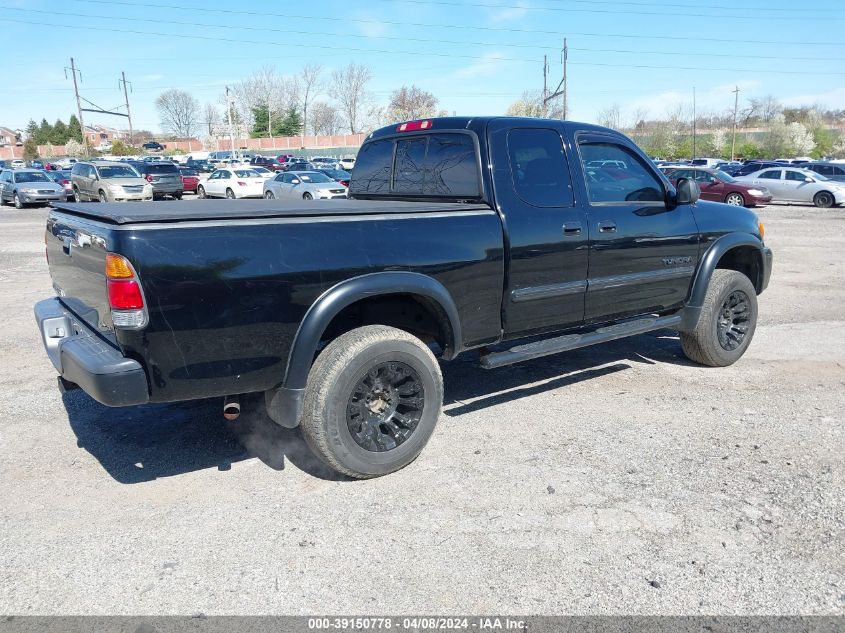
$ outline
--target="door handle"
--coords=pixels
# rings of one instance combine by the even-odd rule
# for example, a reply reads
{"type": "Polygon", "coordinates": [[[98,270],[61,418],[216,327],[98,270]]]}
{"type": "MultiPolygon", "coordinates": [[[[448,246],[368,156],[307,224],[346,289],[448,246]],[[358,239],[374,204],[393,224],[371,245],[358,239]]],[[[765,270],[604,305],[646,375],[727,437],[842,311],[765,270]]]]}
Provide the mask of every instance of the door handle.
{"type": "Polygon", "coordinates": [[[582,231],[582,227],[581,223],[577,222],[568,222],[563,225],[563,232],[565,236],[575,236],[580,235],[582,231]]]}
{"type": "Polygon", "coordinates": [[[617,226],[615,222],[608,220],[598,222],[599,232],[605,233],[616,232],[617,230],[617,226]]]}

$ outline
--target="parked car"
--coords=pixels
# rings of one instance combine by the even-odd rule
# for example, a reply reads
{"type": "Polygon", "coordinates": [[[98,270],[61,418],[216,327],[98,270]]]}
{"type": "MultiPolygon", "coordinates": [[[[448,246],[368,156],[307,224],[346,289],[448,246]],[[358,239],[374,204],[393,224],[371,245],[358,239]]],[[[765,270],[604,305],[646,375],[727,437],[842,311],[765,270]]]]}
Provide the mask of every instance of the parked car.
{"type": "Polygon", "coordinates": [[[289,171],[278,174],[273,178],[265,182],[263,189],[263,194],[266,199],[301,199],[305,200],[324,199],[341,199],[347,197],[347,188],[325,174],[314,171],[295,172],[289,171]]]}
{"type": "Polygon", "coordinates": [[[809,170],[779,166],[778,168],[769,168],[736,178],[740,182],[752,184],[756,186],[765,186],[772,194],[774,201],[811,203],[818,207],[827,208],[845,203],[845,183],[840,183],[829,179],[825,176],[809,170]]]}
{"type": "Polygon", "coordinates": [[[351,174],[344,170],[323,168],[319,168],[318,171],[324,174],[347,187],[349,186],[351,178],[351,174]]]}
{"type": "Polygon", "coordinates": [[[182,181],[182,188],[184,192],[196,192],[200,181],[199,174],[197,171],[187,167],[183,167],[179,169],[182,181]]]}
{"type": "Polygon", "coordinates": [[[305,161],[301,159],[295,159],[290,161],[289,161],[284,164],[284,171],[315,171],[316,168],[309,162],[305,161]]]}
{"type": "Polygon", "coordinates": [[[3,170],[0,174],[0,205],[10,201],[18,210],[29,204],[43,204],[67,200],[63,187],[50,180],[43,171],[30,169],[17,169],[15,170],[3,170]]]}
{"type": "Polygon", "coordinates": [[[145,162],[132,163],[132,165],[140,175],[143,178],[152,185],[154,197],[159,197],[170,196],[176,199],[181,199],[183,192],[182,178],[178,167],[170,161],[147,161],[145,162]]]}
{"type": "Polygon", "coordinates": [[[340,167],[341,168],[347,171],[352,172],[355,166],[356,160],[355,158],[351,158],[347,157],[348,158],[342,158],[338,160],[340,167]]]}
{"type": "Polygon", "coordinates": [[[62,186],[65,192],[67,199],[71,199],[73,197],[73,193],[71,177],[71,172],[68,170],[45,170],[45,173],[49,179],[62,186]]]}
{"type": "Polygon", "coordinates": [[[32,169],[36,169],[40,170],[44,168],[43,162],[39,159],[35,159],[30,162],[30,166],[32,169]]]}
{"type": "Polygon", "coordinates": [[[760,161],[754,160],[746,163],[732,175],[736,178],[737,177],[744,176],[755,172],[765,168],[774,167],[782,167],[780,163],[773,161],[760,161]]]}
{"type": "Polygon", "coordinates": [[[130,164],[115,161],[102,163],[82,162],[75,163],[71,171],[72,186],[75,202],[82,202],[94,200],[105,202],[153,200],[153,189],[151,184],[144,180],[130,164]]]}
{"type": "MultiPolygon", "coordinates": [[[[119,406],[219,397],[224,413],[238,415],[240,394],[259,394],[270,418],[286,428],[299,427],[307,444],[327,466],[350,477],[369,478],[399,470],[419,456],[442,414],[443,380],[436,353],[445,361],[476,349],[480,366],[489,369],[667,328],[679,330],[682,350],[692,361],[721,368],[739,360],[752,342],[758,315],[757,296],[768,286],[772,257],[757,216],[750,210],[699,200],[697,183],[686,178],[671,186],[633,141],[612,130],[568,121],[493,117],[452,117],[390,126],[372,132],[362,146],[350,190],[355,199],[320,205],[296,199],[272,203],[154,204],[143,211],[107,204],[85,209],[61,204],[49,213],[46,240],[50,274],[58,295],[35,304],[35,315],[45,348],[66,389],[80,387],[104,405],[119,406]],[[585,169],[580,159],[624,161],[626,177],[585,169]],[[85,258],[64,255],[84,244],[85,258]],[[488,346],[510,341],[512,346],[490,350],[488,346]]],[[[498,429],[503,442],[513,437],[508,429],[498,429]]]]}
{"type": "Polygon", "coordinates": [[[713,158],[695,158],[689,161],[690,166],[701,167],[706,167],[711,168],[722,161],[721,159],[713,158]]]}
{"type": "Polygon", "coordinates": [[[78,162],[76,158],[61,158],[53,163],[61,169],[69,170],[72,169],[73,165],[78,162]]]}
{"type": "Polygon", "coordinates": [[[262,166],[254,165],[249,165],[249,168],[256,172],[263,178],[267,179],[271,178],[275,176],[277,172],[262,166]]]}
{"type": "Polygon", "coordinates": [[[24,160],[20,159],[14,159],[12,160],[11,161],[11,167],[14,169],[21,169],[26,168],[26,163],[24,160]]]}
{"type": "Polygon", "coordinates": [[[197,194],[200,198],[223,197],[231,199],[242,198],[259,198],[263,196],[263,186],[266,180],[251,168],[226,167],[217,170],[210,175],[208,179],[198,186],[197,194]]]}
{"type": "Polygon", "coordinates": [[[262,167],[274,171],[282,171],[283,167],[279,160],[273,157],[255,156],[249,161],[251,166],[256,167],[262,167]]]}
{"type": "Polygon", "coordinates": [[[822,175],[834,181],[841,182],[845,182],[845,164],[839,164],[823,161],[813,161],[805,164],[801,164],[801,168],[809,170],[822,175]]]}
{"type": "Polygon", "coordinates": [[[742,183],[724,172],[713,169],[694,167],[688,167],[669,170],[666,176],[675,186],[680,178],[692,179],[699,184],[701,199],[727,203],[731,205],[752,207],[769,203],[772,199],[772,194],[764,187],[742,183]]]}
{"type": "Polygon", "coordinates": [[[161,151],[167,147],[155,141],[148,141],[142,145],[142,149],[153,151],[161,151]]]}
{"type": "Polygon", "coordinates": [[[185,167],[203,173],[209,173],[213,172],[215,168],[208,160],[194,159],[188,159],[185,164],[185,167]]]}

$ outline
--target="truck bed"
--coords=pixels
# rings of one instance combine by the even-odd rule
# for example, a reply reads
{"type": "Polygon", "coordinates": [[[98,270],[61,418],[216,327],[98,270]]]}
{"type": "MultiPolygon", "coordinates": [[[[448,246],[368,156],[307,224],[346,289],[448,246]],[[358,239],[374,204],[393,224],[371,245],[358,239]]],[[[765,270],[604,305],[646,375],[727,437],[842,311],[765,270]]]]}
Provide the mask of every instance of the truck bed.
{"type": "Polygon", "coordinates": [[[57,203],[53,206],[60,211],[68,211],[76,215],[118,225],[145,223],[170,223],[190,221],[295,217],[362,215],[387,215],[417,213],[441,213],[456,210],[465,211],[490,209],[489,205],[476,203],[432,202],[411,202],[356,200],[311,201],[299,200],[288,201],[259,199],[239,200],[217,200],[200,199],[192,200],[127,203],[57,203]]]}

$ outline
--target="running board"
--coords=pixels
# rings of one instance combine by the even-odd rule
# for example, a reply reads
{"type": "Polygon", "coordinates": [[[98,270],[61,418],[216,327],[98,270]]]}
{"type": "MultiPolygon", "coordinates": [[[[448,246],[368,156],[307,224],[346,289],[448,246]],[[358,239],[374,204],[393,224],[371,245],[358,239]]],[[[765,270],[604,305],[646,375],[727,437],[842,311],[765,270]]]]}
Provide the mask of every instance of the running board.
{"type": "Polygon", "coordinates": [[[517,346],[505,351],[487,354],[480,359],[481,368],[493,369],[516,363],[623,338],[665,328],[675,328],[682,323],[682,313],[677,313],[669,316],[643,318],[598,328],[593,331],[580,334],[570,334],[517,346]]]}

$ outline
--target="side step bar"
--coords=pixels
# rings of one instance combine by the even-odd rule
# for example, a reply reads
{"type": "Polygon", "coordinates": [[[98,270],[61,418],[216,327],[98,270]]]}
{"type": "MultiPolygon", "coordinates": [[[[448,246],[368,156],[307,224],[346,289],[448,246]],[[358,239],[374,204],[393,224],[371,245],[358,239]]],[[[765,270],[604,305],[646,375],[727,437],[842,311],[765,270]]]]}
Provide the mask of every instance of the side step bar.
{"type": "Polygon", "coordinates": [[[570,334],[516,346],[506,351],[487,354],[480,359],[481,368],[493,369],[516,363],[623,338],[665,328],[675,328],[682,323],[682,312],[662,317],[647,317],[599,328],[593,331],[580,334],[570,334]]]}

